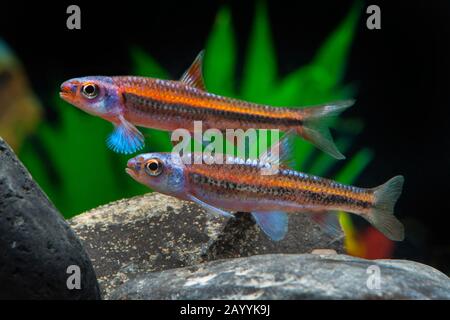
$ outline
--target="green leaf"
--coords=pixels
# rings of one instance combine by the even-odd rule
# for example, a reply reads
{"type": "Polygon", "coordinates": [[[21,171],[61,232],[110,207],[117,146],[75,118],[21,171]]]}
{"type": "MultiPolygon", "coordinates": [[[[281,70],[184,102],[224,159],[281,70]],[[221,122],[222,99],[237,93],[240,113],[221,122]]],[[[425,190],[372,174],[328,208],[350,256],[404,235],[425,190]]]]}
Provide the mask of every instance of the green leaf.
{"type": "Polygon", "coordinates": [[[219,11],[215,20],[214,24],[207,41],[205,58],[204,63],[204,73],[207,90],[214,93],[226,96],[235,96],[234,88],[236,59],[236,47],[232,25],[231,13],[228,7],[224,6],[219,11]]]}
{"type": "Polygon", "coordinates": [[[346,64],[348,54],[353,40],[362,6],[362,2],[356,2],[347,17],[329,37],[319,50],[312,64],[314,67],[317,77],[320,81],[323,87],[327,89],[335,87],[341,80],[346,64]]]}
{"type": "Polygon", "coordinates": [[[289,106],[302,105],[312,105],[319,104],[351,97],[354,92],[351,87],[340,84],[345,67],[348,55],[353,39],[357,24],[361,6],[359,2],[352,7],[350,12],[336,30],[331,33],[319,50],[312,62],[306,66],[295,71],[282,80],[277,89],[273,93],[272,99],[278,103],[289,106]]]}
{"type": "Polygon", "coordinates": [[[277,71],[275,52],[271,37],[271,33],[266,3],[262,1],[256,1],[256,10],[253,27],[250,38],[246,61],[243,74],[241,97],[252,102],[263,103],[267,103],[275,84],[277,71]]]}
{"type": "MultiPolygon", "coordinates": [[[[344,86],[340,84],[347,57],[352,41],[357,21],[359,6],[355,5],[344,21],[328,38],[319,50],[312,63],[295,71],[282,80],[275,90],[270,91],[272,94],[268,101],[272,104],[290,106],[305,106],[314,105],[347,98],[353,93],[352,87],[344,86]]],[[[304,141],[295,141],[294,150],[296,157],[297,169],[302,169],[305,165],[307,160],[311,158],[314,147],[310,144],[304,141]]],[[[319,163],[312,168],[318,172],[326,172],[332,166],[335,161],[328,155],[324,155],[319,158],[319,163]]]]}

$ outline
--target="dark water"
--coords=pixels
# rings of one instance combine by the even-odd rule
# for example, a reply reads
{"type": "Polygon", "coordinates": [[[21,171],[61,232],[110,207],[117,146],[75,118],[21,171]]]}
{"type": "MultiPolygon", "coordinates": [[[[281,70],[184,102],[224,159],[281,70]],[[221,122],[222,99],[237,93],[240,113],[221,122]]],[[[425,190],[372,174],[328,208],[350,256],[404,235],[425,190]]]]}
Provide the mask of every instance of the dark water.
{"type": "MultiPolygon", "coordinates": [[[[345,79],[357,86],[357,105],[346,114],[362,118],[366,125],[349,154],[364,146],[372,148],[375,152],[375,158],[358,182],[362,186],[374,186],[397,174],[403,174],[406,178],[405,188],[397,207],[398,215],[406,224],[409,238],[397,247],[396,257],[407,258],[432,264],[446,273],[450,273],[448,226],[450,207],[448,182],[450,177],[450,1],[373,1],[369,4],[378,4],[382,11],[382,30],[370,30],[366,28],[363,14],[351,52],[345,79]]],[[[130,68],[128,48],[130,44],[138,44],[148,51],[175,77],[179,76],[204,44],[221,2],[205,1],[194,6],[188,2],[159,1],[96,2],[81,1],[82,17],[82,31],[69,31],[65,28],[67,1],[52,2],[46,3],[3,3],[0,12],[0,35],[8,42],[25,65],[35,90],[43,101],[48,101],[57,89],[55,79],[64,79],[87,74],[126,74],[130,68]]],[[[296,4],[269,2],[269,9],[280,74],[284,75],[309,62],[324,39],[347,14],[353,1],[300,1],[296,4]]],[[[234,26],[237,36],[241,65],[254,11],[254,4],[250,1],[242,6],[241,2],[231,2],[234,26]]]]}

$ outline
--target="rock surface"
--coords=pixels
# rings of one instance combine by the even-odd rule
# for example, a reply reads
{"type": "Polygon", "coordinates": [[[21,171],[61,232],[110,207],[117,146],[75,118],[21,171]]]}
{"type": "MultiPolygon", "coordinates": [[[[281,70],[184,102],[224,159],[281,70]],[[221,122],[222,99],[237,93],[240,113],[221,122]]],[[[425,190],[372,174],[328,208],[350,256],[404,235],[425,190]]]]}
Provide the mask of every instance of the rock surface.
{"type": "Polygon", "coordinates": [[[194,266],[146,274],[124,284],[111,294],[110,299],[450,299],[450,281],[447,276],[428,266],[415,262],[400,260],[366,260],[343,255],[324,255],[302,254],[297,255],[271,254],[234,259],[214,261],[194,266]],[[378,289],[375,281],[369,280],[375,269],[379,270],[380,280],[378,289]]]}
{"type": "Polygon", "coordinates": [[[342,241],[334,241],[327,235],[306,215],[291,215],[290,220],[289,231],[285,239],[279,242],[273,242],[266,237],[254,223],[249,214],[237,214],[236,219],[230,219],[212,216],[195,204],[155,193],[111,203],[75,217],[69,223],[82,240],[95,268],[103,294],[107,298],[110,292],[119,285],[139,274],[193,265],[207,261],[228,258],[244,257],[258,254],[273,253],[307,253],[317,248],[327,248],[343,252],[342,241]]]}
{"type": "Polygon", "coordinates": [[[0,138],[0,299],[100,299],[100,292],[92,265],[80,241],[65,221],[14,154],[4,140],[0,138]],[[69,290],[66,283],[72,273],[68,274],[66,269],[72,265],[77,265],[80,269],[80,279],[81,289],[69,290]]]}

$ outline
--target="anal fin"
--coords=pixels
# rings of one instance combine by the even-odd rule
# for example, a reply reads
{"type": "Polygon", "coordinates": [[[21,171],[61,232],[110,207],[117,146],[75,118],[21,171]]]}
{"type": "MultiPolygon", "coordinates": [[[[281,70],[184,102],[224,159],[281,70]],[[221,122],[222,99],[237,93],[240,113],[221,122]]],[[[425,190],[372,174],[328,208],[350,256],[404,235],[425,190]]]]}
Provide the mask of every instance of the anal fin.
{"type": "Polygon", "coordinates": [[[336,239],[340,239],[344,237],[344,233],[339,220],[339,213],[335,212],[330,212],[323,211],[314,213],[312,219],[320,226],[323,231],[331,237],[336,239]]]}
{"type": "Polygon", "coordinates": [[[266,235],[274,241],[278,241],[282,240],[285,236],[288,230],[288,216],[285,212],[273,211],[268,211],[266,212],[252,212],[252,216],[254,217],[255,221],[263,231],[266,235]]]}

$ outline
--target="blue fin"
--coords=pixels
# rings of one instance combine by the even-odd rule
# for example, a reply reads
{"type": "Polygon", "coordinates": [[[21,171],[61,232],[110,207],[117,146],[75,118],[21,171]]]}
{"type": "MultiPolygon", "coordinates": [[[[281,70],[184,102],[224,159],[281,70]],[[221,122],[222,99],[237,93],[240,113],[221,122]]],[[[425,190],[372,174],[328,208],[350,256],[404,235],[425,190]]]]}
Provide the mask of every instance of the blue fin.
{"type": "Polygon", "coordinates": [[[271,211],[266,212],[251,212],[256,222],[268,237],[269,237],[274,241],[278,241],[282,240],[285,236],[288,230],[288,216],[285,212],[271,211]]]}
{"type": "Polygon", "coordinates": [[[120,118],[121,124],[115,125],[115,129],[110,135],[107,139],[107,146],[115,152],[125,154],[130,154],[136,152],[144,147],[144,138],[141,132],[137,128],[127,121],[122,117],[120,118]]]}
{"type": "Polygon", "coordinates": [[[229,218],[234,218],[234,215],[229,212],[223,210],[208,204],[197,198],[192,195],[189,195],[189,199],[196,203],[202,207],[209,213],[214,215],[223,216],[229,218]]]}

